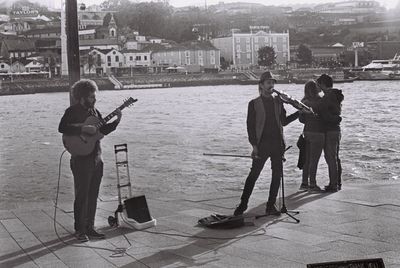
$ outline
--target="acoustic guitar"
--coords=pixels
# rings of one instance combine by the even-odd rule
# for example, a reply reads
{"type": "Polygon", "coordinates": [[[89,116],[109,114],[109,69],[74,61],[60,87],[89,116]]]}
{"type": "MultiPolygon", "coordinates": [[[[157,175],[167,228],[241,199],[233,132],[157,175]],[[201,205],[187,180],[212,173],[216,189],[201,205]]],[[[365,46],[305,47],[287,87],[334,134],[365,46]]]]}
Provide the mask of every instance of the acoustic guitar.
{"type": "Polygon", "coordinates": [[[77,135],[69,135],[63,134],[62,138],[65,149],[73,156],[80,156],[89,155],[94,149],[96,142],[105,136],[98,130],[112,118],[116,115],[118,109],[122,110],[127,107],[131,106],[131,105],[138,100],[131,97],[129,99],[125,100],[123,104],[117,108],[103,119],[101,119],[95,116],[90,116],[82,123],[73,125],[77,126],[94,125],[97,129],[96,133],[92,135],[84,133],[77,135]]]}

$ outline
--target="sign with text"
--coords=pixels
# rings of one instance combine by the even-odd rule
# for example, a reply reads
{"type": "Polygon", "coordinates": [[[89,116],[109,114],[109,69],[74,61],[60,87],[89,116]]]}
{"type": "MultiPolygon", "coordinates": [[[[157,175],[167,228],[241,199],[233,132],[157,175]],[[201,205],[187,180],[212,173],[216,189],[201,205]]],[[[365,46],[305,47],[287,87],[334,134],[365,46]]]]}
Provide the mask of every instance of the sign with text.
{"type": "Polygon", "coordinates": [[[268,26],[249,26],[250,30],[268,30],[271,28],[268,26]]]}
{"type": "Polygon", "coordinates": [[[352,45],[353,48],[360,48],[364,47],[364,42],[353,42],[352,45]]]}
{"type": "Polygon", "coordinates": [[[311,264],[307,264],[307,268],[385,268],[385,266],[382,258],[375,258],[377,259],[373,259],[351,260],[334,262],[318,263],[311,264]]]}
{"type": "Polygon", "coordinates": [[[10,13],[11,16],[15,18],[20,17],[35,17],[39,15],[39,11],[28,6],[20,6],[14,5],[10,13]]]}

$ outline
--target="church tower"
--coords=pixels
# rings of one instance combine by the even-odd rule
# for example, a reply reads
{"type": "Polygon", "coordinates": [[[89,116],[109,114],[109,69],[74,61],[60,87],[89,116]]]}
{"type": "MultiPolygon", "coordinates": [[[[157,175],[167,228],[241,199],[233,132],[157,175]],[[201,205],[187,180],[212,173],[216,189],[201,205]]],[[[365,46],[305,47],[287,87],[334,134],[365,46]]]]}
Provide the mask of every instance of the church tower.
{"type": "Polygon", "coordinates": [[[111,18],[108,26],[109,38],[116,39],[117,37],[117,26],[115,21],[114,18],[113,14],[111,14],[111,18]]]}

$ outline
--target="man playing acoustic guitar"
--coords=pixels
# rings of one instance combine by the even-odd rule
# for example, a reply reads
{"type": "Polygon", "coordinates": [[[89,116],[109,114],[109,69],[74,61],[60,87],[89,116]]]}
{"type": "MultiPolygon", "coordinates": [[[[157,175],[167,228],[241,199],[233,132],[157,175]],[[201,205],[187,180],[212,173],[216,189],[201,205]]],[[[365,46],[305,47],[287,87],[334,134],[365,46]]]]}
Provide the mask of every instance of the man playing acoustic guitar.
{"type": "MultiPolygon", "coordinates": [[[[101,153],[100,140],[96,140],[94,148],[89,154],[83,155],[71,155],[70,165],[74,179],[75,196],[74,205],[74,225],[76,238],[81,242],[85,242],[90,239],[104,239],[105,235],[97,232],[94,228],[94,222],[96,211],[98,194],[101,181],[103,174],[103,163],[101,157],[101,153]]],[[[115,130],[121,119],[122,115],[120,109],[116,109],[114,114],[118,118],[111,123],[103,124],[99,128],[94,124],[84,124],[88,118],[97,117],[101,123],[103,119],[99,111],[95,108],[96,94],[98,87],[94,81],[86,79],[82,79],[72,86],[72,96],[79,102],[67,108],[59,124],[59,132],[69,136],[84,136],[89,137],[97,134],[101,135],[106,135],[115,130]]]]}

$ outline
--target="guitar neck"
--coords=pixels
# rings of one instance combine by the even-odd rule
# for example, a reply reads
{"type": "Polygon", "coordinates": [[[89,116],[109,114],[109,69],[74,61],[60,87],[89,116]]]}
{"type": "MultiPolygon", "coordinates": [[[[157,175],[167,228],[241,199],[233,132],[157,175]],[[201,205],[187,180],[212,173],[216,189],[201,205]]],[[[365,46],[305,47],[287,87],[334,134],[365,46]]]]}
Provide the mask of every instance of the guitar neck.
{"type": "Polygon", "coordinates": [[[97,124],[96,125],[97,128],[99,128],[106,124],[107,122],[117,114],[117,111],[118,109],[121,110],[126,107],[123,105],[121,105],[108,115],[104,118],[97,124]]]}

